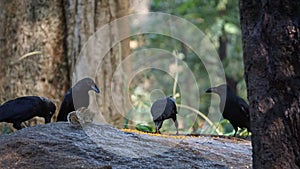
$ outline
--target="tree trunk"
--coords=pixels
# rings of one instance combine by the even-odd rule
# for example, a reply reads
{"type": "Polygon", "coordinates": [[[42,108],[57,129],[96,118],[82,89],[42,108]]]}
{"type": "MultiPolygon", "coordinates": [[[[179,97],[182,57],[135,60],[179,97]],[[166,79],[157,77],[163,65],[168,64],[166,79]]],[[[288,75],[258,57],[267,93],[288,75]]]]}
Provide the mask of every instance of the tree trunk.
{"type": "MultiPolygon", "coordinates": [[[[123,80],[112,81],[114,72],[121,61],[123,56],[127,56],[129,52],[129,43],[128,39],[111,48],[102,61],[102,65],[93,64],[100,59],[90,55],[84,56],[91,63],[82,68],[78,63],[79,56],[83,56],[81,52],[85,44],[89,39],[98,29],[114,20],[127,14],[128,10],[128,1],[112,0],[83,1],[79,0],[69,1],[43,1],[39,0],[23,1],[14,0],[10,1],[0,1],[0,22],[2,26],[0,28],[0,58],[1,62],[0,73],[0,103],[13,98],[26,95],[34,95],[45,96],[55,101],[58,111],[65,92],[68,88],[82,77],[92,74],[101,89],[101,93],[97,98],[100,112],[104,115],[106,122],[120,126],[124,118],[115,108],[112,100],[111,91],[119,92],[119,98],[118,103],[125,105],[123,100],[124,92],[123,80]],[[41,51],[41,54],[32,55],[18,61],[19,57],[34,51],[41,51]]],[[[110,29],[106,37],[106,41],[104,45],[111,45],[111,43],[118,33],[118,29],[114,30],[110,29]]],[[[126,25],[122,25],[122,31],[129,31],[126,25]]],[[[91,49],[94,51],[103,52],[98,49],[91,49]]]]}
{"type": "Polygon", "coordinates": [[[300,45],[299,41],[300,33],[300,2],[292,0],[265,0],[257,1],[240,0],[240,11],[244,54],[245,72],[246,82],[248,90],[248,97],[250,105],[253,153],[253,168],[300,168],[300,69],[300,45]]]}
{"type": "Polygon", "coordinates": [[[1,62],[0,71],[0,103],[14,98],[26,95],[36,95],[48,97],[54,101],[57,106],[61,102],[57,100],[63,96],[69,81],[65,73],[66,67],[64,55],[64,26],[63,7],[61,1],[40,1],[36,0],[28,1],[23,1],[14,0],[10,1],[0,1],[0,21],[1,25],[0,30],[0,58],[1,62]],[[36,54],[20,59],[21,56],[34,51],[40,51],[41,54],[36,54]]]}
{"type": "MultiPolygon", "coordinates": [[[[118,79],[118,81],[113,81],[113,76],[117,67],[121,62],[123,56],[127,56],[129,52],[129,41],[125,40],[115,46],[110,46],[112,45],[113,41],[118,38],[118,29],[111,27],[108,28],[105,33],[97,34],[96,31],[108,25],[113,21],[120,17],[127,15],[129,7],[128,1],[116,0],[87,1],[84,3],[79,0],[75,1],[67,1],[64,6],[67,22],[67,55],[69,61],[70,77],[73,81],[73,83],[87,76],[94,78],[101,91],[100,95],[96,96],[98,100],[91,99],[91,104],[90,108],[96,111],[101,112],[106,122],[118,126],[122,125],[124,117],[116,108],[114,104],[120,104],[125,107],[124,99],[125,95],[123,79],[118,79]],[[112,91],[119,94],[119,100],[112,100],[112,91]],[[107,46],[111,47],[108,53],[104,53],[107,46]],[[105,55],[105,57],[101,59],[100,55],[105,55]]],[[[129,25],[122,25],[122,31],[129,29],[129,25]]]]}

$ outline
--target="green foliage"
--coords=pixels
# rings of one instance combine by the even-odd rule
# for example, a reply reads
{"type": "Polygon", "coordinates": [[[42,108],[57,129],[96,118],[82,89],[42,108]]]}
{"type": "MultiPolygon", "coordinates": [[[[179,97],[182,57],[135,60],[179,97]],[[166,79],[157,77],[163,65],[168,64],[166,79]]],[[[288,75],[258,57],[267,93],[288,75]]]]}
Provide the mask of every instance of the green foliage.
{"type": "Polygon", "coordinates": [[[234,130],[232,126],[228,120],[224,119],[223,120],[219,122],[218,127],[224,134],[225,135],[229,135],[227,136],[232,135],[234,134],[234,130]]]}
{"type": "Polygon", "coordinates": [[[12,132],[13,132],[9,126],[5,123],[2,123],[1,126],[1,134],[8,134],[12,132]]]}
{"type": "MultiPolygon", "coordinates": [[[[242,53],[241,34],[239,20],[238,5],[238,1],[232,0],[182,0],[176,1],[169,0],[165,1],[156,1],[151,4],[151,10],[169,13],[186,19],[193,23],[209,37],[214,45],[218,48],[219,46],[219,36],[226,36],[227,42],[227,57],[224,61],[224,65],[226,74],[230,77],[234,79],[239,82],[243,80],[243,66],[242,53]]],[[[194,59],[185,60],[189,63],[195,63],[196,58],[192,58],[194,59]]],[[[202,65],[198,61],[199,65],[190,66],[199,68],[200,70],[202,65]]],[[[188,58],[197,57],[192,54],[189,54],[188,58]]],[[[182,49],[178,49],[178,51],[182,51],[182,49]]]]}
{"type": "Polygon", "coordinates": [[[136,130],[146,132],[155,132],[155,129],[150,126],[143,124],[137,124],[135,127],[136,130]]]}
{"type": "MultiPolygon", "coordinates": [[[[235,131],[229,121],[225,119],[223,119],[218,125],[219,130],[220,130],[225,134],[223,135],[229,136],[233,136],[235,131]]],[[[237,133],[237,136],[243,138],[247,137],[249,134],[247,130],[248,129],[240,129],[240,127],[237,133]]]]}

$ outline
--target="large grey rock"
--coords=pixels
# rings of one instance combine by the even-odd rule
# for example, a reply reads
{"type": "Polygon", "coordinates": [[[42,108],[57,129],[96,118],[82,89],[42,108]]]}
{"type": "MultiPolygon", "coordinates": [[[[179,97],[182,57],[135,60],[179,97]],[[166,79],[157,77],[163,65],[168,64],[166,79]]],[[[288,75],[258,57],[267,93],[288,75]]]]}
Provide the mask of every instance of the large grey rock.
{"type": "Polygon", "coordinates": [[[11,134],[0,135],[0,168],[74,168],[167,168],[252,168],[251,149],[251,145],[249,141],[212,137],[183,137],[173,138],[123,132],[108,125],[100,124],[88,124],[83,127],[75,127],[67,123],[59,122],[61,123],[52,123],[45,125],[40,125],[23,129],[11,134]]]}

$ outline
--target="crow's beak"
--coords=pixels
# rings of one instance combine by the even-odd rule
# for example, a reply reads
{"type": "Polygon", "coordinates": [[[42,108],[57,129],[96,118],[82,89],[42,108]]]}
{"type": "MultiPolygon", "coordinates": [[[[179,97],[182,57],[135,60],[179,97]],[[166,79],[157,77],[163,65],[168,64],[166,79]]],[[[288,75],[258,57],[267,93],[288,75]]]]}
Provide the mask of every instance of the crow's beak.
{"type": "Polygon", "coordinates": [[[99,88],[95,85],[92,85],[91,87],[96,93],[100,93],[100,92],[99,88]]]}
{"type": "Polygon", "coordinates": [[[210,93],[214,92],[214,88],[210,88],[205,91],[206,93],[210,93]]]}
{"type": "Polygon", "coordinates": [[[217,93],[218,92],[216,88],[214,87],[208,89],[204,92],[207,93],[217,93]]]}

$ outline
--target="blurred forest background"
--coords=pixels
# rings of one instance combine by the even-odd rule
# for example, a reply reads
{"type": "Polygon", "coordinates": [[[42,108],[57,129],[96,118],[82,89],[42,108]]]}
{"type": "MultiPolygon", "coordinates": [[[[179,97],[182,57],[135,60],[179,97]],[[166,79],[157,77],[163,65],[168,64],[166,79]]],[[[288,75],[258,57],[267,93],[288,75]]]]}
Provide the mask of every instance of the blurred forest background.
{"type": "MultiPolygon", "coordinates": [[[[58,109],[64,94],[79,78],[78,73],[83,67],[76,67],[76,61],[84,44],[93,33],[102,26],[120,17],[141,12],[163,12],[183,18],[197,26],[210,40],[215,47],[222,62],[226,75],[226,81],[238,95],[247,100],[246,88],[244,78],[241,36],[238,7],[238,1],[232,0],[171,0],[161,1],[157,0],[145,1],[133,0],[127,1],[101,1],[93,3],[74,1],[74,3],[57,1],[53,2],[40,1],[22,2],[15,1],[9,2],[0,2],[0,21],[7,24],[0,29],[0,57],[1,61],[0,78],[0,102],[2,103],[8,100],[25,95],[40,95],[48,97],[54,101],[58,109]],[[21,24],[23,20],[28,21],[25,26],[21,24]],[[33,54],[26,57],[27,53],[33,54]]],[[[100,96],[96,96],[99,109],[104,117],[106,122],[120,128],[135,128],[146,131],[154,130],[154,126],[150,112],[150,108],[153,101],[158,98],[171,95],[177,96],[177,103],[180,104],[180,97],[184,91],[180,91],[178,85],[174,91],[174,76],[157,69],[147,69],[136,74],[128,86],[128,96],[121,79],[111,87],[112,77],[120,61],[130,54],[143,49],[156,48],[168,51],[184,62],[192,72],[197,82],[200,95],[199,107],[193,107],[187,108],[181,107],[178,116],[180,133],[222,134],[229,135],[233,134],[233,129],[229,122],[220,118],[219,105],[219,96],[205,94],[205,90],[211,86],[206,69],[200,59],[191,49],[181,42],[166,36],[154,34],[142,34],[125,39],[113,48],[106,56],[95,79],[102,92],[100,96]],[[119,89],[121,103],[123,97],[129,97],[133,108],[125,114],[119,114],[113,104],[111,94],[111,89],[119,89]],[[202,117],[208,115],[210,104],[215,118],[210,117],[210,123],[202,117]]],[[[179,78],[183,81],[189,77],[181,77],[180,62],[176,63],[175,58],[173,63],[164,63],[169,65],[170,72],[175,69],[179,78]]],[[[175,128],[172,121],[168,120],[164,122],[161,132],[166,133],[175,133],[175,128]]],[[[10,132],[11,128],[8,124],[1,123],[2,133],[10,132]]],[[[123,72],[130,72],[132,68],[127,64],[123,72]]],[[[40,123],[39,120],[31,120],[28,124],[40,123]]],[[[113,29],[109,37],[115,36],[113,29]]],[[[122,103],[125,107],[128,103],[122,103]]]]}
{"type": "MultiPolygon", "coordinates": [[[[154,12],[163,12],[181,17],[191,22],[207,35],[217,50],[225,70],[227,82],[237,94],[247,100],[246,88],[244,78],[241,36],[241,32],[239,22],[238,1],[225,0],[217,1],[204,1],[189,0],[185,1],[149,1],[149,11],[154,12]]],[[[189,67],[196,79],[201,97],[199,111],[207,116],[210,104],[212,104],[214,113],[217,118],[211,119],[223,134],[232,134],[232,127],[227,120],[220,119],[219,125],[219,98],[215,95],[204,94],[205,90],[211,86],[209,81],[207,72],[203,64],[197,55],[189,48],[182,43],[174,39],[164,36],[152,34],[145,34],[141,36],[132,37],[131,42],[131,49],[134,50],[145,48],[157,48],[166,50],[171,52],[175,50],[179,52],[183,55],[182,59],[189,67]]],[[[174,94],[172,88],[174,81],[168,74],[157,70],[151,70],[140,73],[133,82],[134,86],[132,91],[133,96],[139,96],[134,103],[138,106],[137,110],[142,113],[140,117],[145,117],[140,119],[136,119],[136,123],[143,123],[146,117],[150,118],[149,110],[151,105],[148,99],[152,93],[153,89],[161,89],[165,95],[170,95],[174,94]]],[[[211,133],[216,134],[218,133],[203,121],[206,121],[195,112],[187,109],[181,108],[179,119],[179,128],[185,133],[211,133]],[[198,119],[195,122],[195,113],[198,119]]],[[[171,120],[164,123],[161,131],[169,131],[171,127],[173,134],[175,129],[171,120]]],[[[179,99],[176,103],[180,103],[179,99]]],[[[180,71],[178,75],[180,78],[180,71]]]]}

